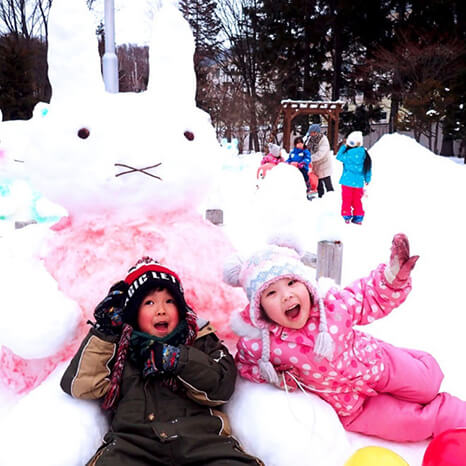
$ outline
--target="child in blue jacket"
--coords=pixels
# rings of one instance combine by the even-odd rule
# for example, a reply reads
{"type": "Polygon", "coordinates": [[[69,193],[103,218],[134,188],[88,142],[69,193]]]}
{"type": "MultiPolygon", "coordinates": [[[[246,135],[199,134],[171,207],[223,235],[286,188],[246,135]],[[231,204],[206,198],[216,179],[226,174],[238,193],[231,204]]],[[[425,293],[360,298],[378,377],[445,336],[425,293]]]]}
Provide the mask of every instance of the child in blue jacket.
{"type": "Polygon", "coordinates": [[[362,197],[364,193],[364,186],[369,184],[371,180],[371,160],[367,152],[363,146],[363,137],[361,131],[354,131],[347,137],[346,142],[339,150],[336,158],[343,163],[343,171],[339,182],[342,186],[342,204],[341,213],[346,223],[362,224],[365,213],[362,204],[362,197]]]}
{"type": "Polygon", "coordinates": [[[299,169],[303,176],[306,184],[307,191],[309,192],[310,190],[309,178],[308,174],[309,170],[309,166],[311,162],[311,154],[307,148],[305,148],[303,138],[299,136],[294,139],[294,147],[290,153],[286,163],[296,166],[299,169]]]}

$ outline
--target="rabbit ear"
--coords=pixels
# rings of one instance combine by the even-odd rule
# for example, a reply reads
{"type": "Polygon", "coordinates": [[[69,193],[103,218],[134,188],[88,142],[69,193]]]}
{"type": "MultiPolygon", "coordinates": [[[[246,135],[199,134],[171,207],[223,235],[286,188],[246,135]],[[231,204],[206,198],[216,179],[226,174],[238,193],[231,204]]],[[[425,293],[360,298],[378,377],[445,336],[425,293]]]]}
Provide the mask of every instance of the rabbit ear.
{"type": "Polygon", "coordinates": [[[99,54],[94,22],[92,16],[83,0],[54,0],[50,10],[48,24],[48,74],[52,89],[52,99],[54,103],[60,100],[80,99],[94,90],[104,91],[99,54]]]}
{"type": "Polygon", "coordinates": [[[149,59],[150,73],[147,92],[154,95],[156,99],[170,99],[171,105],[178,104],[191,106],[195,104],[196,80],[193,63],[193,59],[195,47],[193,34],[189,25],[172,1],[168,0],[162,0],[158,10],[154,14],[151,45],[149,51],[149,59]],[[175,93],[168,92],[173,88],[177,89],[175,93]]]}

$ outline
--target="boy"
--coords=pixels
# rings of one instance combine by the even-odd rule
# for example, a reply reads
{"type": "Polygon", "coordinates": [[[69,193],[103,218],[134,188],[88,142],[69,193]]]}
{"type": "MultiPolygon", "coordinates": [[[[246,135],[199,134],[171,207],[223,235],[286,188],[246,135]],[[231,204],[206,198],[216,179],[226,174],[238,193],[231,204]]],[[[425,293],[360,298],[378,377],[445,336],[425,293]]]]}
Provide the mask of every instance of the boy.
{"type": "Polygon", "coordinates": [[[246,454],[230,434],[228,420],[223,412],[211,408],[225,404],[233,393],[236,376],[234,361],[228,350],[218,339],[209,323],[198,319],[185,300],[180,280],[176,273],[145,256],[130,270],[125,280],[114,285],[107,296],[97,307],[94,313],[96,324],[88,333],[64,374],[61,383],[62,389],[75,398],[88,399],[104,399],[103,407],[112,410],[111,428],[104,438],[104,442],[87,465],[110,466],[126,465],[239,464],[258,465],[262,462],[246,454]]]}
{"type": "Polygon", "coordinates": [[[308,149],[304,146],[303,137],[296,137],[294,140],[294,147],[290,153],[286,163],[293,165],[300,170],[304,179],[306,184],[307,194],[311,192],[308,173],[310,168],[311,160],[311,154],[308,149]]]}

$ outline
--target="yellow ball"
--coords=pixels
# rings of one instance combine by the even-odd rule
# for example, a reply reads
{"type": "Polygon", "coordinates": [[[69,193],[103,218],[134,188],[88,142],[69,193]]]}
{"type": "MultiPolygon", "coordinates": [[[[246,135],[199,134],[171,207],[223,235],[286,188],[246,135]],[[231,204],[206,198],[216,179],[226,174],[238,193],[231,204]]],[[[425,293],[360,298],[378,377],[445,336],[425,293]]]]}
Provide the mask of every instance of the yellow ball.
{"type": "Polygon", "coordinates": [[[382,447],[374,446],[368,446],[370,447],[365,447],[358,450],[353,454],[345,464],[345,466],[409,466],[407,462],[391,450],[382,447]]]}

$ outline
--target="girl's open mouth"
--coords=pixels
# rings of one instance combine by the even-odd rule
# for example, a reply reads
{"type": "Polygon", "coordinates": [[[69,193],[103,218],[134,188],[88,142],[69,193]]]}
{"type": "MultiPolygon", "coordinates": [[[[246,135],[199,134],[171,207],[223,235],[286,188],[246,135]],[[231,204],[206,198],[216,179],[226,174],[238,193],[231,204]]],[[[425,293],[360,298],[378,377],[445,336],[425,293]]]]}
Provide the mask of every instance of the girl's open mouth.
{"type": "Polygon", "coordinates": [[[168,328],[168,322],[159,322],[155,324],[154,323],[154,328],[159,331],[166,331],[168,328]]]}
{"type": "Polygon", "coordinates": [[[294,319],[299,316],[300,310],[300,306],[301,305],[297,304],[296,305],[289,309],[285,311],[286,317],[290,319],[294,319]]]}

